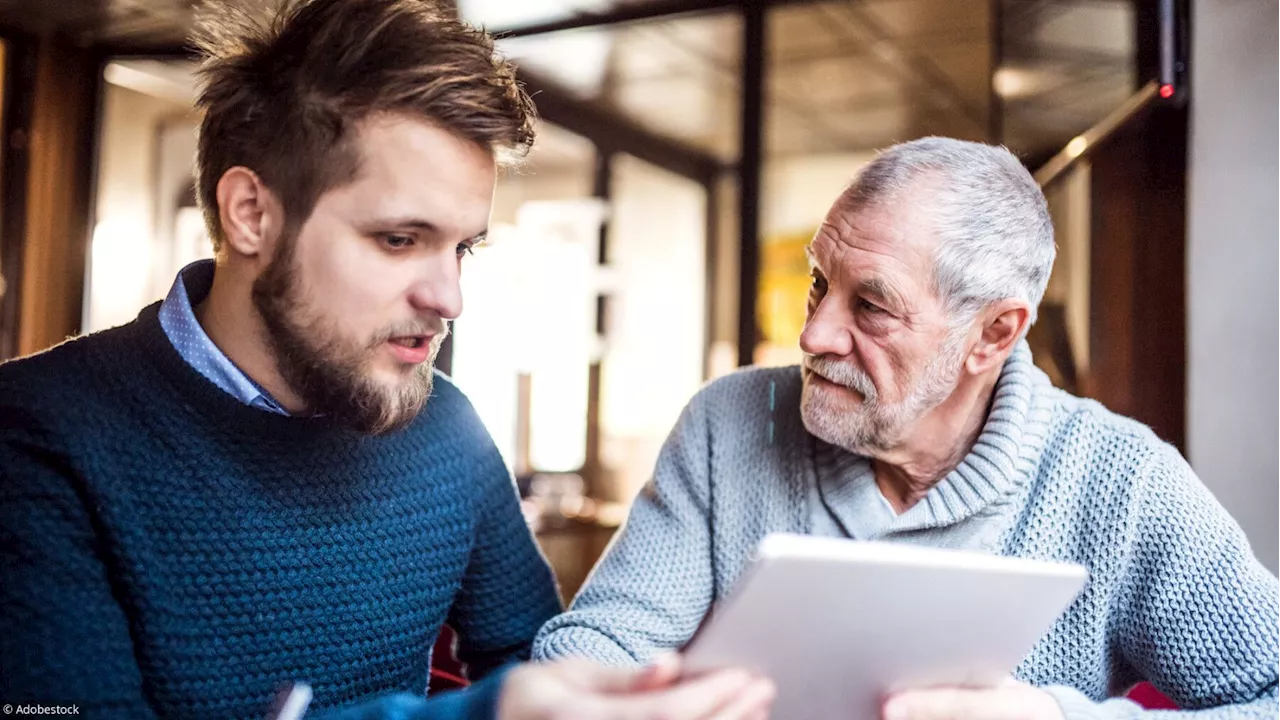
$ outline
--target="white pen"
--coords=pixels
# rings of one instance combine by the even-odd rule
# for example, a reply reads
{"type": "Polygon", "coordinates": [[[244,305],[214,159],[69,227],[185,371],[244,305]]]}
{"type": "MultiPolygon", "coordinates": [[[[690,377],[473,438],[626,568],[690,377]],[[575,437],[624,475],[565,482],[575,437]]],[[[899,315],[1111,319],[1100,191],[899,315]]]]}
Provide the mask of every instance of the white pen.
{"type": "Polygon", "coordinates": [[[295,683],[290,688],[288,693],[278,705],[279,710],[272,715],[267,720],[302,720],[313,696],[311,687],[304,683],[295,683]]]}

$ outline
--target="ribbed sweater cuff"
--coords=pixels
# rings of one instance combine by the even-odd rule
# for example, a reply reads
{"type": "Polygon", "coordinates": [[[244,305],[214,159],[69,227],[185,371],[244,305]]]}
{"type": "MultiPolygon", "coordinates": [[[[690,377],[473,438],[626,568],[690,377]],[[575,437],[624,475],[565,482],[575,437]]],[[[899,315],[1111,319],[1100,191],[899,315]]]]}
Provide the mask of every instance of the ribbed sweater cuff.
{"type": "Polygon", "coordinates": [[[495,720],[502,687],[506,675],[517,665],[513,664],[494,671],[478,682],[465,689],[440,694],[429,698],[423,712],[412,716],[413,720],[495,720]]]}
{"type": "Polygon", "coordinates": [[[464,689],[447,692],[425,698],[409,693],[399,693],[378,698],[344,710],[318,716],[316,720],[495,720],[502,687],[506,674],[516,665],[510,665],[493,672],[480,681],[464,689]]]}

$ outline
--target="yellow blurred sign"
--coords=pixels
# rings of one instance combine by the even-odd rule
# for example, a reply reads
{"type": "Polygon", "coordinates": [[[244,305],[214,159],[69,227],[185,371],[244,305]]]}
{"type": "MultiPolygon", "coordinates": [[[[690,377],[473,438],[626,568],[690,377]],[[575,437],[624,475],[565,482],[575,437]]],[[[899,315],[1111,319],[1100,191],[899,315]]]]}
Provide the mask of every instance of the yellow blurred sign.
{"type": "Polygon", "coordinates": [[[765,343],[786,347],[797,347],[804,324],[807,300],[811,281],[810,270],[805,252],[815,230],[775,235],[764,239],[761,250],[761,269],[758,289],[757,318],[765,343]]]}

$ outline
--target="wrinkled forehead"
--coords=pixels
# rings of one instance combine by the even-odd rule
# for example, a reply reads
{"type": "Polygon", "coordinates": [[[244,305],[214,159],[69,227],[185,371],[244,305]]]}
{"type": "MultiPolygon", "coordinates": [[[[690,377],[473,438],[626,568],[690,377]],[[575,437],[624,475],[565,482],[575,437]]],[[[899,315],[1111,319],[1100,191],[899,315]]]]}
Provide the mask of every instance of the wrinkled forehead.
{"type": "Polygon", "coordinates": [[[937,208],[944,194],[951,189],[952,182],[941,170],[929,169],[918,169],[913,171],[896,174],[890,179],[879,173],[869,177],[864,173],[859,173],[833,204],[832,212],[839,210],[849,213],[871,210],[893,212],[900,209],[918,216],[920,208],[937,208]]]}
{"type": "Polygon", "coordinates": [[[876,202],[851,202],[843,198],[833,205],[815,239],[813,250],[842,258],[853,258],[893,260],[914,272],[927,273],[932,271],[932,261],[938,242],[936,206],[931,203],[932,193],[912,191],[885,197],[876,202]]]}

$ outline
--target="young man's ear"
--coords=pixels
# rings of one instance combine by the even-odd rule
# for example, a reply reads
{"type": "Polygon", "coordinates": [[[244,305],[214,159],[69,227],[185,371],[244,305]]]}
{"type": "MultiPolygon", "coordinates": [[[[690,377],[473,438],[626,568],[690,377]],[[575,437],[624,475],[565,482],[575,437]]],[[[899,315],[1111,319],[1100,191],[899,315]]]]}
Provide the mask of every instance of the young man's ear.
{"type": "Polygon", "coordinates": [[[236,166],[225,171],[219,180],[216,190],[220,221],[225,246],[229,252],[246,257],[269,259],[273,256],[275,243],[278,237],[283,218],[282,206],[256,173],[242,166],[236,166]]]}
{"type": "Polygon", "coordinates": [[[993,304],[981,315],[984,319],[978,341],[966,359],[966,369],[973,374],[982,374],[996,367],[1002,366],[1030,324],[1030,309],[1025,302],[1014,299],[1008,299],[993,304]]]}

